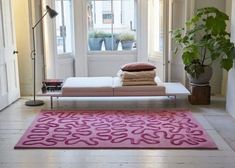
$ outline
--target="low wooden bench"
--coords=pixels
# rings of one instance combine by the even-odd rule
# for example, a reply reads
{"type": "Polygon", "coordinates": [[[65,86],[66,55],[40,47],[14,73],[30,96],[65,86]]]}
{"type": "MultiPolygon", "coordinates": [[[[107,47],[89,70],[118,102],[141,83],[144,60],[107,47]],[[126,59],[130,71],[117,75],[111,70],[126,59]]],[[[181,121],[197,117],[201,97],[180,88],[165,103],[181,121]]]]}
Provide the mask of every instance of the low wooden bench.
{"type": "Polygon", "coordinates": [[[180,83],[164,83],[159,80],[159,78],[155,78],[158,85],[132,86],[123,86],[119,78],[117,77],[74,77],[72,78],[68,78],[63,85],[62,90],[58,91],[43,93],[38,93],[37,96],[46,96],[50,97],[51,107],[53,109],[53,98],[55,97],[59,98],[60,97],[125,97],[130,96],[128,97],[150,96],[164,96],[173,97],[175,100],[177,96],[187,96],[191,93],[180,83]]]}

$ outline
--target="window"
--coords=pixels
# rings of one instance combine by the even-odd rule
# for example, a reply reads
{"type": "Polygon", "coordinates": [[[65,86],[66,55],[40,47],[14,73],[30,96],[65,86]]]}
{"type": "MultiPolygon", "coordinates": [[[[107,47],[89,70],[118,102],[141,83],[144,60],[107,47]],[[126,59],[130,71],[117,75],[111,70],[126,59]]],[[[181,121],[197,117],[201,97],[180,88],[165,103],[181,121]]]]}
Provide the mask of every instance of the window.
{"type": "Polygon", "coordinates": [[[57,52],[58,54],[62,54],[71,53],[72,51],[72,23],[71,4],[71,0],[55,0],[55,8],[58,13],[58,15],[56,18],[56,30],[57,48],[57,52]]]}
{"type": "Polygon", "coordinates": [[[88,24],[88,51],[109,51],[136,50],[136,22],[137,0],[87,0],[87,16],[88,16],[87,20],[88,24]]]}

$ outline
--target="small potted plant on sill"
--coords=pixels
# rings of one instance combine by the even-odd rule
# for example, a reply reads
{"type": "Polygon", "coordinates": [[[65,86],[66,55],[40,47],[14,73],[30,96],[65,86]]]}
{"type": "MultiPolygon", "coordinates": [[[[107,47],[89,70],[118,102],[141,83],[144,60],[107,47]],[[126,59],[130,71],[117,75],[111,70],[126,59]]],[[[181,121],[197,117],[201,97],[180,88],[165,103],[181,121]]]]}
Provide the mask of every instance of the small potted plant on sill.
{"type": "Polygon", "coordinates": [[[212,74],[212,69],[211,65],[215,60],[219,59],[221,68],[222,68],[228,71],[232,68],[235,55],[234,43],[230,42],[230,34],[226,30],[226,21],[230,20],[226,14],[213,7],[208,7],[197,10],[196,15],[191,18],[186,24],[186,29],[183,28],[173,31],[173,38],[177,45],[175,53],[182,51],[182,58],[185,65],[185,69],[188,75],[190,82],[197,84],[208,83],[211,78],[212,74]]]}
{"type": "Polygon", "coordinates": [[[114,50],[117,50],[118,48],[119,41],[118,36],[118,34],[106,33],[104,39],[105,50],[112,50],[110,51],[114,50]]]}
{"type": "Polygon", "coordinates": [[[89,34],[89,40],[88,38],[89,47],[91,51],[100,51],[102,47],[102,44],[104,40],[105,33],[101,31],[91,31],[89,34]]]}
{"type": "Polygon", "coordinates": [[[122,45],[122,49],[125,50],[131,50],[133,48],[133,44],[135,40],[135,38],[134,34],[127,32],[125,33],[121,33],[118,38],[120,41],[122,45]]]}

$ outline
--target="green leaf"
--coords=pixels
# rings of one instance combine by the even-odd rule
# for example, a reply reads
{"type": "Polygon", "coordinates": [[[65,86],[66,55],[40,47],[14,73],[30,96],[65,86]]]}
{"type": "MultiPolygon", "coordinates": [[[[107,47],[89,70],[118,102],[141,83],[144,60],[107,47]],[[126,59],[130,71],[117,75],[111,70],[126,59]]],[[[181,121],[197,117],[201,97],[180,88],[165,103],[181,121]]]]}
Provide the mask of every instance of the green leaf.
{"type": "Polygon", "coordinates": [[[182,58],[185,65],[191,64],[192,61],[198,58],[199,53],[198,52],[198,47],[196,45],[192,44],[193,45],[190,45],[184,48],[183,51],[182,58]]]}
{"type": "Polygon", "coordinates": [[[228,71],[233,67],[233,60],[231,59],[222,59],[221,63],[221,67],[228,71]]]}
{"type": "Polygon", "coordinates": [[[189,52],[184,52],[182,55],[183,63],[186,65],[190,64],[193,59],[191,56],[191,53],[189,52]]]}
{"type": "Polygon", "coordinates": [[[200,20],[200,16],[194,15],[196,16],[193,16],[190,20],[186,22],[186,25],[190,27],[191,26],[195,23],[196,23],[200,20]]]}
{"type": "Polygon", "coordinates": [[[218,10],[217,9],[216,16],[217,17],[223,20],[229,20],[229,16],[226,14],[218,10]]]}
{"type": "Polygon", "coordinates": [[[217,60],[215,59],[219,58],[220,54],[221,53],[213,52],[211,54],[212,61],[217,60]]]}
{"type": "Polygon", "coordinates": [[[225,20],[221,19],[223,18],[217,17],[209,16],[211,17],[208,17],[206,21],[206,25],[207,29],[212,31],[213,34],[218,34],[225,31],[226,27],[226,23],[225,20]]]}

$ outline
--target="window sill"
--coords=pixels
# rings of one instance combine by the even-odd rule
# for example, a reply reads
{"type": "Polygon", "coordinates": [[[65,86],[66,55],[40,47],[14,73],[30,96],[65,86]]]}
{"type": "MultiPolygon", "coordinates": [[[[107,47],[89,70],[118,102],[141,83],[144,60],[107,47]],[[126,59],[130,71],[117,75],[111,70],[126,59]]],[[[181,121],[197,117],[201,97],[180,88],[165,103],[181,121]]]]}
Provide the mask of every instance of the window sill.
{"type": "Polygon", "coordinates": [[[63,59],[74,58],[74,55],[71,53],[66,53],[64,54],[58,54],[58,59],[63,59]]]}
{"type": "Polygon", "coordinates": [[[112,55],[110,56],[115,55],[115,56],[120,55],[120,56],[123,55],[135,55],[137,54],[137,50],[128,50],[130,51],[126,50],[127,51],[123,50],[125,51],[88,51],[87,53],[88,57],[90,55],[112,55]]]}
{"type": "Polygon", "coordinates": [[[94,53],[89,55],[88,56],[88,60],[91,61],[116,61],[114,62],[119,61],[126,61],[130,62],[131,61],[136,60],[136,56],[137,56],[136,52],[128,52],[122,53],[124,52],[118,53],[119,52],[113,53],[105,53],[105,54],[101,52],[95,54],[94,53]]]}

